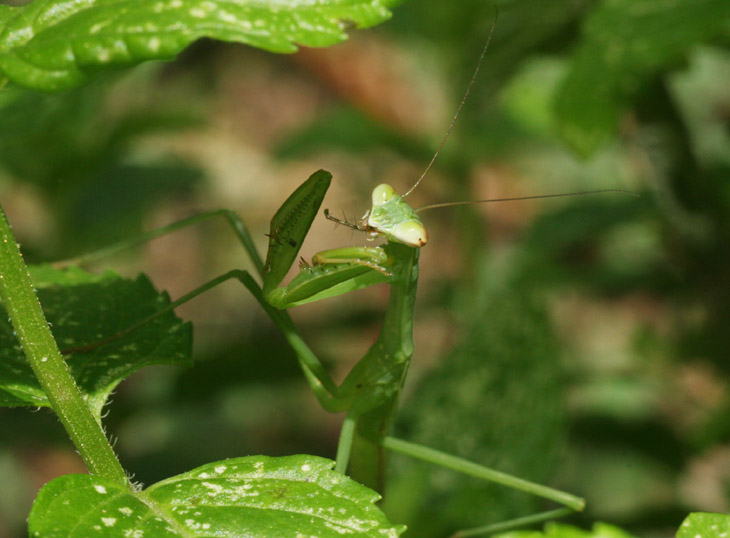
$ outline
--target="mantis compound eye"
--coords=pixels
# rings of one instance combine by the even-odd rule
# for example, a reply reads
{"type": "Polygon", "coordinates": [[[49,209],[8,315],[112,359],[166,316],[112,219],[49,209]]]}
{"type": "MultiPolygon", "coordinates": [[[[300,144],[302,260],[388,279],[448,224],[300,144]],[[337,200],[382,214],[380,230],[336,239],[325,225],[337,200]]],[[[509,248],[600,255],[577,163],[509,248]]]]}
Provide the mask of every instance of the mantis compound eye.
{"type": "Polygon", "coordinates": [[[412,247],[419,248],[425,245],[428,241],[428,233],[422,223],[416,220],[410,220],[401,223],[395,226],[392,233],[393,238],[397,241],[412,247]]]}
{"type": "Polygon", "coordinates": [[[384,184],[380,184],[373,189],[372,196],[372,203],[373,207],[377,206],[382,205],[393,198],[398,195],[394,189],[390,185],[384,184]]]}

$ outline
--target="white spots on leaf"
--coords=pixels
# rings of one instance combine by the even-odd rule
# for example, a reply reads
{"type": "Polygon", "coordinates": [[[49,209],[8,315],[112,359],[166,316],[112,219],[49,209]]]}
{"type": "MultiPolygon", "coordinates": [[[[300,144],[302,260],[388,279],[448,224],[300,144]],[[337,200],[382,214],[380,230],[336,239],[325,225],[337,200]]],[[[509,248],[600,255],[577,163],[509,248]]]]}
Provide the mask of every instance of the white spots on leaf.
{"type": "Polygon", "coordinates": [[[48,358],[49,357],[45,357],[45,356],[41,358],[41,362],[45,362],[43,363],[47,362],[48,358]]]}
{"type": "Polygon", "coordinates": [[[103,528],[99,525],[95,525],[93,526],[94,530],[100,530],[103,528]]]}
{"type": "Polygon", "coordinates": [[[311,471],[311,466],[308,464],[304,464],[301,466],[301,470],[304,472],[308,472],[311,471]]]}
{"type": "MultiPolygon", "coordinates": [[[[238,22],[237,18],[229,12],[225,11],[220,11],[217,15],[221,21],[233,24],[238,22]]],[[[245,26],[244,23],[248,21],[240,21],[241,26],[245,26]]],[[[249,26],[250,28],[250,23],[249,26]]]]}
{"type": "Polygon", "coordinates": [[[161,44],[161,40],[157,37],[152,37],[154,38],[150,38],[148,42],[148,46],[149,50],[155,53],[158,52],[161,44]]]}
{"type": "Polygon", "coordinates": [[[103,524],[107,527],[111,527],[115,525],[117,521],[117,518],[111,517],[102,517],[101,520],[103,524]]]}
{"type": "Polygon", "coordinates": [[[120,507],[118,511],[127,516],[131,516],[133,512],[133,510],[129,507],[120,507]]]}
{"type": "Polygon", "coordinates": [[[191,519],[187,519],[184,521],[184,525],[190,529],[195,530],[199,530],[201,527],[201,523],[195,521],[195,520],[191,519]]]}
{"type": "Polygon", "coordinates": [[[34,36],[33,29],[29,27],[25,27],[9,33],[4,39],[5,45],[7,50],[15,46],[23,44],[31,40],[34,36]]]}
{"type": "Polygon", "coordinates": [[[215,484],[208,482],[202,482],[202,486],[203,486],[208,489],[211,490],[208,494],[210,496],[215,496],[223,492],[223,486],[216,484],[215,484]]]}
{"type": "Polygon", "coordinates": [[[110,21],[104,21],[95,24],[89,28],[89,32],[90,34],[94,34],[99,33],[99,32],[110,24],[110,21]]]}
{"type": "Polygon", "coordinates": [[[218,474],[221,474],[225,472],[227,468],[225,465],[219,465],[214,467],[214,471],[218,474]]]}
{"type": "Polygon", "coordinates": [[[102,494],[106,494],[107,492],[106,488],[104,486],[100,485],[95,485],[94,488],[98,493],[102,494]]]}
{"type": "Polygon", "coordinates": [[[182,0],[172,0],[169,5],[169,7],[176,9],[182,7],[183,3],[182,0]]]}
{"type": "Polygon", "coordinates": [[[202,9],[198,8],[194,8],[189,11],[190,15],[195,18],[204,18],[206,15],[206,11],[202,9]]]}
{"type": "Polygon", "coordinates": [[[243,31],[251,31],[252,29],[252,23],[248,20],[241,20],[237,22],[237,23],[243,31]]]}
{"type": "Polygon", "coordinates": [[[307,20],[297,19],[297,26],[303,30],[309,31],[313,31],[314,30],[314,26],[310,24],[307,20]]]}
{"type": "Polygon", "coordinates": [[[143,538],[144,535],[144,531],[140,529],[126,529],[124,532],[124,537],[127,538],[143,538]]]}

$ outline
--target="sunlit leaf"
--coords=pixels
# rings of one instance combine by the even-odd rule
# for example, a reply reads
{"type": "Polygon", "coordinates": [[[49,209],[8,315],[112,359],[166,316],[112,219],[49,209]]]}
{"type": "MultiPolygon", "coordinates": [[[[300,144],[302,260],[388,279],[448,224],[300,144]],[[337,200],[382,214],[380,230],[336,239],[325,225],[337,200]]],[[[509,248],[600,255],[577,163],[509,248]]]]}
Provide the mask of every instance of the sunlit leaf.
{"type": "Polygon", "coordinates": [[[317,47],[331,45],[346,39],[346,23],[361,27],[373,26],[389,18],[393,0],[290,0],[286,2],[271,0],[36,0],[29,5],[13,8],[4,7],[0,11],[0,22],[6,22],[0,34],[0,70],[15,83],[40,90],[55,91],[82,84],[91,74],[106,68],[133,65],[142,61],[156,59],[171,59],[195,40],[205,37],[226,41],[243,43],[275,52],[285,53],[297,51],[297,45],[317,47]]]}
{"type": "Polygon", "coordinates": [[[37,497],[29,518],[30,537],[56,538],[119,537],[169,538],[178,537],[302,538],[306,537],[339,538],[343,536],[381,538],[396,537],[405,529],[392,526],[375,504],[380,495],[332,470],[335,462],[314,456],[298,455],[278,458],[256,456],[232,459],[208,464],[157,483],[140,492],[133,492],[113,482],[91,475],[64,475],[47,484],[37,497]]]}
{"type": "MultiPolygon", "coordinates": [[[[114,336],[165,308],[170,302],[167,294],[156,291],[145,275],[134,280],[124,279],[110,271],[98,276],[73,268],[62,271],[44,266],[32,268],[33,280],[46,316],[61,350],[77,350],[65,356],[71,372],[97,419],[109,395],[118,383],[133,372],[147,365],[160,364],[186,364],[189,359],[191,342],[191,325],[183,322],[171,312],[156,317],[138,329],[120,338],[114,336]],[[110,342],[97,346],[92,345],[110,337],[110,342]]],[[[6,316],[0,317],[0,406],[50,406],[21,349],[6,316]]]]}
{"type": "Polygon", "coordinates": [[[717,513],[704,513],[699,512],[692,513],[684,520],[677,533],[677,538],[717,538],[730,536],[730,515],[717,513]]]}

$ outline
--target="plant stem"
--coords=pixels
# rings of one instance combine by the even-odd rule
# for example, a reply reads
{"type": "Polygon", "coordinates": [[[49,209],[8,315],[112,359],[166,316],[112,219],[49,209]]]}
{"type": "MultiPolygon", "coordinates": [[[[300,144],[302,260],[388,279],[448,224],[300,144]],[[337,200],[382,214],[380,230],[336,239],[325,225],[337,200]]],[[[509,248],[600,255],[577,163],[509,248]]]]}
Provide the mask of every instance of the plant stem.
{"type": "Polygon", "coordinates": [[[129,484],[125,473],[103,431],[86,404],[63,359],[46,320],[30,279],[28,271],[4,213],[0,207],[0,296],[25,354],[50,403],[80,454],[90,473],[122,483],[129,484]]]}

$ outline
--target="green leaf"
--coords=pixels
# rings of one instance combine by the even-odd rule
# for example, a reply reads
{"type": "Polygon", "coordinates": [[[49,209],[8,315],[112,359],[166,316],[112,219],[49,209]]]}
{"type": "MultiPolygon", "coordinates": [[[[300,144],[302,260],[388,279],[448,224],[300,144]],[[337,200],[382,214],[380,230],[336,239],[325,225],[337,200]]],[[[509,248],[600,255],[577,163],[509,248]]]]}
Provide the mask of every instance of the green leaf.
{"type": "Polygon", "coordinates": [[[0,25],[4,25],[11,17],[14,9],[9,6],[5,5],[0,5],[0,25]]]}
{"type": "Polygon", "coordinates": [[[171,59],[195,40],[205,37],[226,41],[243,43],[274,52],[289,53],[297,51],[297,44],[314,47],[328,46],[347,39],[345,21],[361,28],[377,24],[389,18],[392,0],[241,0],[36,0],[27,6],[0,9],[0,21],[6,21],[0,35],[0,71],[17,84],[44,91],[57,91],[82,84],[90,75],[104,68],[126,66],[153,59],[171,59]]]}
{"type": "Polygon", "coordinates": [[[726,536],[730,536],[730,515],[717,513],[698,513],[691,513],[683,522],[676,535],[677,538],[716,538],[726,536]]]}
{"type": "Polygon", "coordinates": [[[377,493],[332,470],[335,462],[314,456],[297,455],[277,458],[262,456],[243,457],[208,464],[158,483],[141,492],[133,492],[115,483],[90,475],[66,475],[55,479],[43,488],[36,499],[29,518],[30,537],[61,538],[196,537],[284,538],[397,537],[405,528],[392,526],[374,503],[380,498],[377,493]]]}
{"type": "Polygon", "coordinates": [[[601,2],[584,24],[584,37],[557,97],[555,108],[558,129],[564,140],[580,154],[589,155],[614,133],[624,108],[637,96],[652,77],[676,63],[696,44],[730,34],[730,3],[725,0],[668,0],[660,2],[653,0],[614,0],[601,2]]]}
{"type": "MultiPolygon", "coordinates": [[[[31,267],[33,282],[55,338],[62,350],[97,343],[133,326],[166,307],[170,303],[168,295],[157,291],[143,274],[134,280],[122,278],[110,271],[100,275],[93,275],[76,268],[60,270],[47,266],[31,267]]],[[[191,329],[190,323],[184,323],[171,312],[166,312],[123,338],[113,339],[106,344],[66,355],[66,362],[97,420],[110,393],[127,376],[144,366],[156,364],[186,364],[190,359],[191,329]]],[[[21,350],[6,315],[0,315],[0,406],[50,406],[21,350]]]]}

